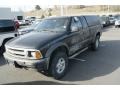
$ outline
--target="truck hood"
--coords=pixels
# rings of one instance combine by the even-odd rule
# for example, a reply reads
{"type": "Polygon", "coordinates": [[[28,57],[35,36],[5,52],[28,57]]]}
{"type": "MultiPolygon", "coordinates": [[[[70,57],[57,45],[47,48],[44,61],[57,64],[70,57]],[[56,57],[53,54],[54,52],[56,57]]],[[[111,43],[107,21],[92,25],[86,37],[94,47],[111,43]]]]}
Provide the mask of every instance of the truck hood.
{"type": "Polygon", "coordinates": [[[11,40],[7,43],[6,42],[6,46],[7,46],[15,48],[19,48],[34,49],[39,49],[43,46],[47,45],[48,44],[52,41],[62,36],[64,33],[48,32],[47,31],[43,32],[39,32],[35,31],[36,32],[31,32],[24,35],[18,37],[11,40]]]}

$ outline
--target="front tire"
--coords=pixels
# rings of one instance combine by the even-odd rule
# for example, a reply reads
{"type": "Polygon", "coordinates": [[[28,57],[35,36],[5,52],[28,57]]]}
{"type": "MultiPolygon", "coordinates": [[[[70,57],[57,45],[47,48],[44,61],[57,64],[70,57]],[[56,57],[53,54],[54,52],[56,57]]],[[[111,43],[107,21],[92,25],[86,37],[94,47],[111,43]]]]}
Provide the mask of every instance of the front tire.
{"type": "Polygon", "coordinates": [[[50,72],[52,76],[56,79],[60,79],[61,78],[66,74],[68,66],[68,58],[65,52],[57,52],[56,55],[54,55],[53,59],[52,57],[52,62],[50,66],[50,72]]]}
{"type": "Polygon", "coordinates": [[[5,51],[5,46],[6,42],[10,40],[11,39],[13,38],[8,38],[4,40],[1,47],[0,48],[0,54],[2,55],[5,51]]]}
{"type": "Polygon", "coordinates": [[[93,44],[92,45],[92,50],[94,51],[98,50],[100,42],[100,37],[101,36],[97,35],[93,44]]]}
{"type": "Polygon", "coordinates": [[[0,48],[0,53],[1,57],[2,55],[5,51],[5,48],[4,43],[0,48]]]}

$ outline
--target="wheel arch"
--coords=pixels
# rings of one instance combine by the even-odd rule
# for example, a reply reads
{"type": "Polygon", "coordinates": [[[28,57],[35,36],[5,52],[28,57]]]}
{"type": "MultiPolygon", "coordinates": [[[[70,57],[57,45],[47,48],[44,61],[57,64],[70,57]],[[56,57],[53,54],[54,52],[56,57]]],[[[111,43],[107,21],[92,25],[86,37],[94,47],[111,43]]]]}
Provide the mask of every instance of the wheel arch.
{"type": "Polygon", "coordinates": [[[50,47],[47,52],[45,56],[45,57],[49,57],[49,60],[47,62],[47,68],[48,70],[51,63],[51,61],[54,56],[56,52],[61,51],[66,52],[67,56],[69,55],[69,49],[67,45],[63,43],[57,43],[57,44],[50,47]]]}
{"type": "Polygon", "coordinates": [[[0,47],[1,47],[9,40],[13,38],[14,37],[9,37],[11,38],[5,38],[1,40],[1,46],[0,47]]]}
{"type": "Polygon", "coordinates": [[[97,35],[101,36],[101,33],[99,32],[97,32],[96,36],[99,36],[97,35]]]}

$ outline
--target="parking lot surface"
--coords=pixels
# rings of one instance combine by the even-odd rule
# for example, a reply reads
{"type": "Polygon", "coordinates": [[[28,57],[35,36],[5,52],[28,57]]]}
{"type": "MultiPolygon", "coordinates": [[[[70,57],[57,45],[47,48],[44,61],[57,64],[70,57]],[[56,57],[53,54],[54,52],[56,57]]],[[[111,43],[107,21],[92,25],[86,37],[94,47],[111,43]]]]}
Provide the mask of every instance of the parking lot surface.
{"type": "Polygon", "coordinates": [[[78,59],[76,60],[70,60],[68,73],[60,80],[56,80],[51,77],[46,76],[34,70],[30,69],[31,70],[17,69],[13,67],[15,66],[11,66],[7,65],[3,57],[1,55],[0,60],[0,84],[18,84],[27,85],[25,84],[34,85],[47,85],[52,84],[56,85],[56,84],[60,85],[69,84],[74,85],[85,84],[98,84],[102,85],[107,84],[120,84],[120,77],[119,79],[120,71],[120,29],[109,26],[111,27],[105,27],[107,28],[103,29],[103,33],[101,38],[101,42],[99,50],[94,52],[90,50],[88,50],[82,53],[76,57],[78,59]]]}

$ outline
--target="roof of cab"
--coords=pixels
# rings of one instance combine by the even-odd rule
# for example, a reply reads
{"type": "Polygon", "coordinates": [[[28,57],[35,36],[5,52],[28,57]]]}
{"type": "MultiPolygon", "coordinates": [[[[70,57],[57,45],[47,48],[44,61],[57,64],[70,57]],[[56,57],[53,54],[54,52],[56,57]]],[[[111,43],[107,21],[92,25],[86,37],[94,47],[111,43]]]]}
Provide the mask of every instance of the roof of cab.
{"type": "Polygon", "coordinates": [[[44,19],[49,19],[60,18],[69,18],[73,16],[52,16],[54,17],[50,16],[52,17],[48,17],[44,19]]]}
{"type": "Polygon", "coordinates": [[[99,16],[97,15],[73,15],[75,16],[71,15],[73,16],[53,16],[45,18],[45,19],[49,19],[58,18],[69,18],[74,17],[77,16],[75,17],[82,16],[99,16]]]}

